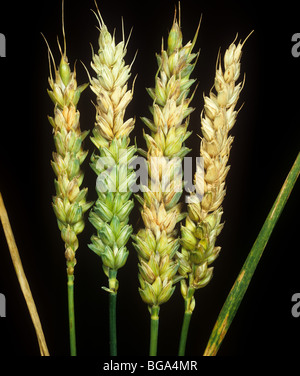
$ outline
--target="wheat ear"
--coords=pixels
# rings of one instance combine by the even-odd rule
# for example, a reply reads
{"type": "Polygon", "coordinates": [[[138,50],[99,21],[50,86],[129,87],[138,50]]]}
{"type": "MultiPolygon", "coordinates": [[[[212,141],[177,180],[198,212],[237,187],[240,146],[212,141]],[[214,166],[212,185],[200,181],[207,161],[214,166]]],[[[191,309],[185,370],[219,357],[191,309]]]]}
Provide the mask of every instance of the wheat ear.
{"type": "MultiPolygon", "coordinates": [[[[227,163],[233,138],[229,133],[236,121],[237,112],[235,108],[244,82],[236,83],[240,75],[240,62],[243,44],[239,43],[235,46],[234,41],[226,51],[223,59],[224,69],[222,68],[221,55],[218,53],[214,86],[216,93],[211,90],[209,96],[204,96],[204,110],[201,115],[201,126],[202,138],[200,148],[200,155],[203,159],[204,169],[204,180],[195,175],[196,192],[203,192],[202,201],[194,192],[190,197],[192,202],[188,206],[188,214],[185,225],[181,229],[182,256],[190,267],[190,271],[180,269],[181,274],[188,276],[188,283],[185,279],[181,280],[181,292],[185,302],[185,318],[188,322],[183,325],[183,331],[187,330],[188,324],[195,305],[194,291],[206,286],[212,278],[214,268],[209,266],[219,255],[221,247],[215,245],[216,239],[223,227],[221,220],[223,211],[221,206],[226,192],[225,185],[225,180],[230,167],[227,163]]],[[[185,342],[180,345],[180,355],[184,355],[185,342]]]]}
{"type": "MultiPolygon", "coordinates": [[[[194,67],[197,54],[191,53],[197,38],[198,30],[192,42],[182,45],[182,34],[175,14],[174,21],[168,37],[167,50],[162,46],[161,54],[157,56],[159,69],[155,79],[155,88],[147,90],[154,102],[151,111],[154,119],[141,118],[151,130],[151,134],[144,134],[148,150],[144,153],[147,157],[149,180],[149,187],[144,187],[145,191],[143,197],[139,197],[142,207],[141,214],[146,228],[141,229],[134,238],[139,261],[139,277],[140,285],[139,292],[144,302],[148,304],[154,331],[158,329],[159,306],[170,299],[175,289],[174,283],[178,280],[177,272],[179,265],[175,255],[180,246],[175,225],[186,215],[181,212],[181,203],[178,202],[182,193],[182,184],[181,163],[183,158],[190,150],[184,146],[184,141],[188,138],[191,132],[187,131],[189,120],[189,115],[193,110],[189,105],[191,100],[188,96],[190,87],[195,82],[190,77],[194,67]]],[[[157,343],[157,335],[154,335],[154,342],[150,342],[150,354],[155,355],[157,343]]]]}
{"type": "Polygon", "coordinates": [[[52,167],[56,176],[55,183],[56,194],[53,198],[53,207],[57,220],[58,226],[61,232],[61,236],[65,244],[65,256],[67,265],[69,308],[70,327],[71,355],[76,355],[75,326],[73,294],[74,268],[76,264],[76,260],[75,256],[79,245],[77,235],[83,231],[85,225],[84,218],[84,213],[91,207],[92,203],[86,202],[87,188],[80,189],[84,175],[80,167],[86,157],[88,152],[83,150],[82,143],[88,132],[81,132],[79,120],[80,116],[77,106],[81,93],[89,84],[77,86],[75,66],[73,72],[71,71],[66,54],[66,44],[64,30],[63,26],[64,46],[64,53],[58,43],[61,54],[60,65],[56,68],[55,62],[49,46],[48,47],[50,74],[49,83],[51,90],[47,91],[55,106],[54,111],[54,117],[48,116],[49,121],[53,128],[53,134],[56,151],[53,155],[52,167]],[[53,78],[51,67],[50,58],[51,57],[55,73],[53,78]]]}
{"type": "Polygon", "coordinates": [[[127,43],[123,35],[123,40],[116,45],[114,36],[110,34],[98,10],[99,15],[95,14],[99,22],[100,30],[98,54],[93,53],[91,65],[97,76],[91,79],[91,89],[96,95],[96,120],[91,139],[97,148],[97,152],[92,155],[91,166],[98,176],[96,188],[98,197],[94,207],[90,212],[89,219],[97,231],[97,234],[92,236],[89,248],[102,258],[103,269],[109,280],[109,287],[104,289],[110,293],[110,309],[111,355],[117,355],[115,312],[116,308],[116,299],[118,287],[117,272],[127,262],[128,252],[126,245],[132,233],[132,226],[128,224],[129,220],[129,215],[134,205],[131,195],[131,187],[135,180],[135,173],[131,164],[135,157],[136,147],[130,145],[129,135],[134,126],[135,120],[131,118],[124,122],[125,110],[132,99],[133,90],[127,90],[127,82],[130,76],[131,66],[126,65],[124,60],[127,43]]]}

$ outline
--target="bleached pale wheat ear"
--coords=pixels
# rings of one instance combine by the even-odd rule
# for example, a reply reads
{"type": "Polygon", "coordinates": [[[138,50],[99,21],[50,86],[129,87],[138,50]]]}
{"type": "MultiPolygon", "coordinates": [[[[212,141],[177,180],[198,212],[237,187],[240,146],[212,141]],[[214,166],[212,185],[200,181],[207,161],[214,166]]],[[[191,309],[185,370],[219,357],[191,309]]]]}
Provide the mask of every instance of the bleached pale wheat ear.
{"type": "MultiPolygon", "coordinates": [[[[221,52],[218,53],[214,85],[208,96],[204,96],[204,108],[201,114],[201,131],[202,135],[200,147],[200,155],[203,159],[204,165],[204,193],[202,201],[196,199],[193,193],[191,197],[192,201],[188,206],[188,214],[185,225],[181,229],[181,259],[185,260],[185,268],[179,268],[179,272],[187,278],[181,281],[181,292],[185,302],[185,317],[182,330],[182,334],[179,353],[184,355],[186,336],[190,318],[195,306],[194,291],[207,285],[213,276],[213,267],[209,267],[220,253],[221,247],[215,245],[216,239],[224,225],[221,221],[223,212],[222,205],[226,192],[225,180],[230,167],[228,161],[233,137],[228,134],[235,123],[238,112],[235,108],[245,81],[237,82],[240,76],[240,63],[242,52],[242,48],[249,35],[243,43],[235,44],[237,36],[225,52],[222,65],[221,52]]],[[[202,187],[199,187],[195,190],[200,191],[202,187]]]]}

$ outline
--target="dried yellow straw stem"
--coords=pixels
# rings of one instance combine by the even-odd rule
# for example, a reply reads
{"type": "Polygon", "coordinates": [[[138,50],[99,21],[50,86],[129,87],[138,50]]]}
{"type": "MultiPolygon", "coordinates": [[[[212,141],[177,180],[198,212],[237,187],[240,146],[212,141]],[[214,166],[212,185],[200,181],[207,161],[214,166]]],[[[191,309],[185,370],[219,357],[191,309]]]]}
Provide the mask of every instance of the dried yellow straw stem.
{"type": "Polygon", "coordinates": [[[10,253],[17,276],[24,297],[32,320],[36,333],[40,350],[41,356],[50,356],[47,346],[42,327],[36,307],[25,273],[22,264],[18,250],[12,230],[7,213],[3,200],[1,193],[0,194],[0,217],[6,238],[10,253]]]}

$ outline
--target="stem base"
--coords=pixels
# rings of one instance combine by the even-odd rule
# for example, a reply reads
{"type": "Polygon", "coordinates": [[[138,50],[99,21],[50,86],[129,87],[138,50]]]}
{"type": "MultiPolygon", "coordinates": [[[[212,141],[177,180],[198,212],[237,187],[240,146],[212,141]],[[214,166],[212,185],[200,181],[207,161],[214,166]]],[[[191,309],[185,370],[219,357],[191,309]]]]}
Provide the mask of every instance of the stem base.
{"type": "Polygon", "coordinates": [[[70,352],[71,356],[75,356],[77,355],[76,348],[76,340],[75,323],[74,302],[74,275],[69,275],[68,273],[68,280],[67,284],[68,288],[68,302],[69,322],[70,343],[70,352]]]}
{"type": "Polygon", "coordinates": [[[151,318],[150,335],[150,348],[149,355],[152,356],[156,356],[157,354],[158,333],[159,325],[159,311],[160,307],[158,306],[152,306],[150,310],[151,314],[151,318]]]}

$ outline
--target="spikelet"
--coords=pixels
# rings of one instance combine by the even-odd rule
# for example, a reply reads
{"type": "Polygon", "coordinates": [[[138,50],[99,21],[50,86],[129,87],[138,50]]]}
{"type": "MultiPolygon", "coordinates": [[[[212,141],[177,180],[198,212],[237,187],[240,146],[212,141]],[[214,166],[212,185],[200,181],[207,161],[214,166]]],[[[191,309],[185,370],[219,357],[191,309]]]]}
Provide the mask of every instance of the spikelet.
{"type": "Polygon", "coordinates": [[[191,132],[187,131],[189,120],[189,114],[194,110],[188,106],[191,100],[188,96],[190,87],[196,81],[189,77],[194,68],[197,55],[192,52],[197,36],[199,27],[192,42],[182,45],[182,34],[175,14],[174,20],[167,42],[167,50],[162,46],[161,54],[157,56],[159,69],[155,79],[155,87],[147,90],[153,100],[151,111],[154,119],[142,118],[143,122],[151,129],[151,134],[144,134],[148,150],[144,153],[147,157],[149,181],[143,197],[139,197],[142,207],[141,214],[146,228],[141,229],[134,238],[139,260],[139,277],[140,285],[139,292],[144,302],[148,304],[149,309],[158,309],[161,304],[169,300],[175,289],[174,283],[178,281],[177,271],[180,263],[174,258],[180,246],[175,225],[186,216],[181,211],[181,204],[179,200],[182,194],[182,173],[181,166],[183,157],[190,151],[183,143],[189,136],[191,132]]]}
{"type": "MultiPolygon", "coordinates": [[[[189,282],[181,280],[181,291],[184,298],[188,303],[187,310],[192,312],[195,306],[194,291],[207,285],[212,278],[213,268],[208,266],[218,257],[221,247],[215,245],[216,239],[223,227],[221,220],[223,212],[221,207],[225,194],[225,180],[230,167],[227,164],[233,137],[228,134],[235,124],[237,113],[235,107],[244,83],[235,84],[240,75],[240,62],[243,44],[239,43],[235,46],[234,41],[226,51],[224,57],[224,70],[222,67],[220,53],[218,56],[214,86],[216,94],[211,91],[209,95],[204,97],[204,110],[201,115],[201,130],[203,136],[200,147],[200,155],[203,159],[204,164],[204,187],[196,186],[196,192],[205,192],[201,202],[194,192],[191,196],[191,202],[188,206],[188,215],[186,219],[186,225],[182,227],[181,232],[182,254],[181,258],[189,264],[191,271],[187,273],[188,268],[178,270],[181,274],[189,277],[189,282]]],[[[203,182],[199,179],[199,184],[203,182]]]]}
{"type": "Polygon", "coordinates": [[[54,111],[54,117],[48,116],[49,121],[53,127],[54,141],[56,150],[53,154],[53,160],[51,163],[56,177],[55,181],[56,195],[53,199],[53,207],[62,238],[65,243],[65,254],[67,265],[67,270],[68,276],[73,276],[76,261],[75,254],[79,245],[77,235],[83,231],[85,225],[84,218],[84,213],[91,207],[92,203],[86,202],[87,188],[80,189],[84,175],[80,167],[86,157],[88,152],[83,150],[82,144],[88,132],[81,132],[79,120],[80,116],[77,106],[81,94],[88,84],[77,86],[75,66],[73,72],[71,71],[66,54],[66,43],[64,34],[64,52],[61,51],[60,44],[61,60],[57,69],[53,56],[48,45],[50,74],[49,83],[51,90],[47,91],[55,106],[54,111]],[[55,72],[55,76],[53,78],[50,61],[50,55],[52,60],[55,72]]]}
{"type": "Polygon", "coordinates": [[[126,45],[123,31],[123,40],[116,45],[114,35],[110,35],[98,9],[98,16],[95,12],[100,28],[98,55],[93,52],[91,65],[97,76],[92,78],[90,87],[96,95],[96,120],[91,139],[99,152],[93,154],[91,160],[91,166],[98,176],[96,187],[98,198],[94,207],[90,212],[89,219],[97,231],[97,234],[92,236],[89,248],[101,257],[105,274],[109,277],[109,289],[102,287],[107,291],[115,293],[118,289],[117,270],[125,265],[128,255],[126,244],[132,232],[132,226],[128,225],[130,213],[134,205],[133,201],[130,197],[132,193],[130,188],[135,181],[135,174],[131,165],[135,157],[136,146],[129,146],[130,140],[129,135],[134,127],[135,120],[131,118],[124,122],[125,110],[132,99],[133,91],[127,89],[127,82],[130,76],[131,66],[125,65],[126,45]]]}

